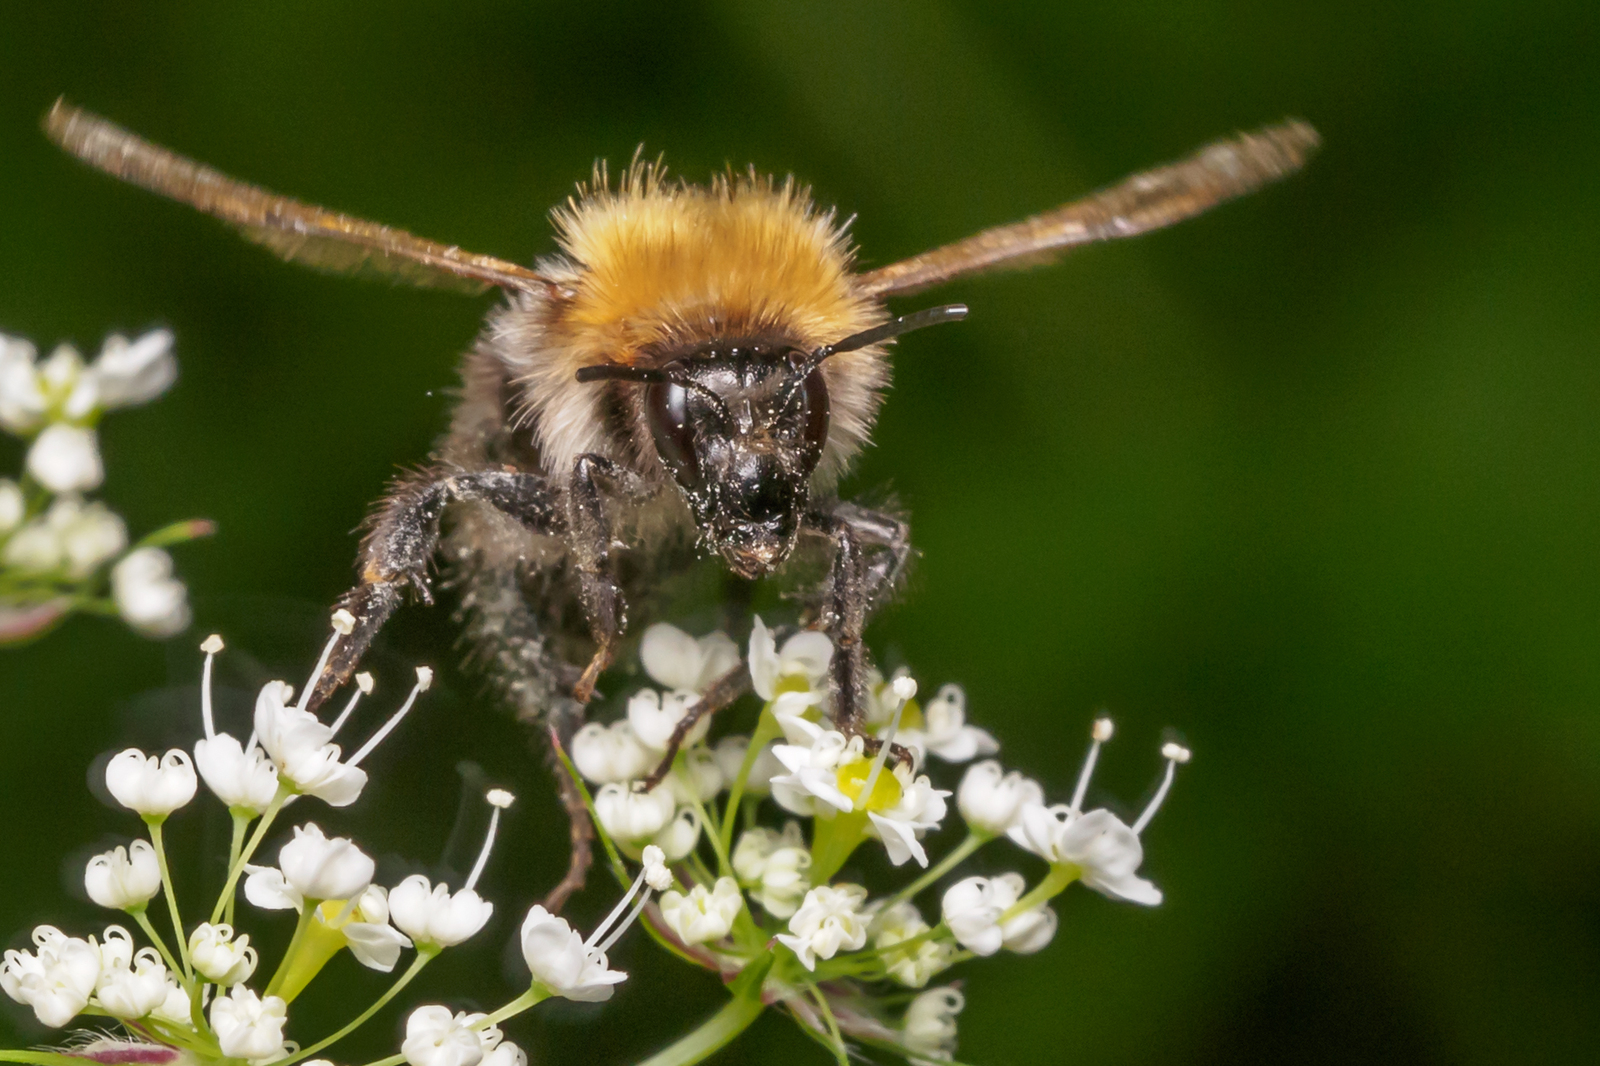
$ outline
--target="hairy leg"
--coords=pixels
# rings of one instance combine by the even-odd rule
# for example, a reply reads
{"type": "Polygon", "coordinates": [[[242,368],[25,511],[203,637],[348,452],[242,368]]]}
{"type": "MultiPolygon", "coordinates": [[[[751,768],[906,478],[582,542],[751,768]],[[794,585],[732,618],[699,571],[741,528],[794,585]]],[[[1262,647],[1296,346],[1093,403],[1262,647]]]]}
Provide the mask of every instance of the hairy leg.
{"type": "Polygon", "coordinates": [[[617,643],[627,627],[626,604],[615,577],[611,560],[612,532],[605,505],[603,485],[630,496],[643,496],[644,488],[636,475],[613,461],[595,454],[584,454],[575,459],[568,497],[568,522],[572,554],[575,558],[583,609],[597,649],[573,690],[573,697],[581,704],[588,703],[600,674],[613,662],[617,643]]]}
{"type": "Polygon", "coordinates": [[[354,630],[337,644],[322,675],[317,680],[311,703],[313,710],[347,681],[383,624],[399,604],[408,586],[425,602],[433,602],[427,568],[439,541],[439,520],[447,505],[461,500],[487,503],[538,533],[558,533],[566,530],[566,518],[546,480],[535,474],[495,471],[443,474],[409,480],[398,485],[377,509],[362,547],[360,583],[339,601],[355,618],[354,630]]]}

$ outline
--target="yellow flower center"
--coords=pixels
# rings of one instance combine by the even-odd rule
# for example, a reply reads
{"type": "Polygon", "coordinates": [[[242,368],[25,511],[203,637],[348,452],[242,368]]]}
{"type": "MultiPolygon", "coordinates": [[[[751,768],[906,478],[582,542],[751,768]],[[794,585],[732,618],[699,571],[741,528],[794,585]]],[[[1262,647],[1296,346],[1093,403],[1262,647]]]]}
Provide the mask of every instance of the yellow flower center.
{"type": "Polygon", "coordinates": [[[856,810],[883,811],[897,806],[902,798],[902,788],[895,774],[886,765],[873,784],[871,793],[863,802],[862,793],[873,766],[873,761],[862,756],[840,765],[836,773],[836,783],[839,790],[853,801],[856,810]]]}

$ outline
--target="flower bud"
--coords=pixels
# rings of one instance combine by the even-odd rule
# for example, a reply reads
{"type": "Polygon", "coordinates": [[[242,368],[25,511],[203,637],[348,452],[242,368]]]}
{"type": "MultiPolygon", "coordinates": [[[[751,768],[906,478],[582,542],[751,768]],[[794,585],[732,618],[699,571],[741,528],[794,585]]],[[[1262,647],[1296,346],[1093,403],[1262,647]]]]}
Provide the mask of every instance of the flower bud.
{"type": "Polygon", "coordinates": [[[90,899],[100,906],[120,910],[133,910],[142,907],[161,890],[161,879],[159,865],[153,847],[147,841],[137,840],[127,848],[120,846],[91,858],[85,872],[85,887],[90,899]]]}
{"type": "Polygon", "coordinates": [[[537,904],[530,911],[521,927],[520,942],[524,959],[536,981],[555,994],[574,1001],[597,1002],[611,998],[615,985],[626,979],[626,973],[610,970],[606,955],[586,949],[582,937],[562,918],[553,915],[537,904]]]}
{"type": "Polygon", "coordinates": [[[146,817],[165,817],[191,800],[196,792],[198,781],[188,754],[178,749],[169,750],[164,757],[146,756],[137,749],[129,748],[113,757],[106,768],[106,785],[113,796],[122,805],[146,817]]]}
{"type": "Polygon", "coordinates": [[[160,548],[146,547],[128,553],[112,570],[112,594],[119,613],[127,624],[141,634],[157,639],[173,636],[187,627],[192,619],[185,586],[173,576],[172,557],[160,548]]]}
{"type": "Polygon", "coordinates": [[[210,1022],[223,1056],[253,1060],[269,1060],[282,1055],[287,1003],[274,994],[262,998],[241,983],[233,987],[227,995],[217,997],[211,1005],[210,1022]]]}
{"type": "Polygon", "coordinates": [[[578,731],[571,742],[571,758],[579,773],[592,784],[620,783],[643,777],[652,767],[655,760],[634,735],[632,726],[626,719],[607,726],[597,723],[588,723],[578,731]]]}
{"type": "MultiPolygon", "coordinates": [[[[665,752],[677,725],[700,700],[693,692],[670,692],[664,695],[653,689],[644,689],[634,695],[628,702],[627,718],[638,741],[646,748],[657,753],[665,752]]],[[[684,747],[697,743],[705,737],[710,725],[710,715],[702,715],[699,721],[690,729],[683,742],[684,747]]]]}
{"type": "Polygon", "coordinates": [[[830,959],[840,951],[857,951],[865,945],[868,927],[861,911],[866,898],[866,889],[858,885],[842,884],[813,888],[807,893],[803,902],[789,922],[790,934],[779,934],[775,939],[792,949],[806,969],[814,971],[818,959],[830,959]]]}
{"type": "Polygon", "coordinates": [[[25,462],[25,469],[44,487],[57,494],[89,491],[99,487],[104,479],[104,467],[94,430],[65,423],[54,423],[42,431],[30,446],[25,462]]]}
{"type": "Polygon", "coordinates": [[[1023,806],[1030,803],[1039,804],[1043,803],[1043,790],[1038,784],[1015,771],[1006,774],[997,760],[988,760],[976,764],[967,770],[958,788],[957,805],[963,818],[972,830],[991,836],[1004,835],[1016,822],[1023,806]]]}
{"type": "Polygon", "coordinates": [[[473,1028],[485,1018],[485,1014],[460,1012],[452,1016],[448,1008],[438,1005],[426,1005],[415,1010],[408,1018],[401,1052],[410,1066],[476,1066],[484,1060],[485,1053],[500,1043],[500,1029],[492,1026],[480,1030],[473,1028]]]}
{"type": "Polygon", "coordinates": [[[452,895],[444,883],[434,886],[423,875],[413,875],[402,881],[388,895],[389,913],[395,925],[420,944],[430,944],[443,948],[460,944],[481,930],[493,913],[493,904],[480,898],[474,890],[466,888],[452,895]]]}
{"type": "Polygon", "coordinates": [[[96,995],[102,1007],[112,1016],[126,1020],[138,1019],[147,1015],[162,1006],[168,993],[169,983],[166,969],[153,948],[144,948],[135,955],[131,966],[118,968],[102,975],[96,995]]]}
{"type": "Polygon", "coordinates": [[[605,784],[594,796],[595,811],[605,832],[615,839],[627,842],[635,842],[653,837],[667,824],[676,811],[676,802],[670,790],[665,785],[650,792],[636,791],[627,783],[605,784]]]}
{"type": "Polygon", "coordinates": [[[729,934],[733,923],[743,905],[743,898],[735,881],[728,877],[718,878],[712,890],[698,884],[686,895],[673,891],[664,892],[659,902],[662,915],[667,924],[683,943],[692,945],[721,939],[729,934]]]}
{"type": "Polygon", "coordinates": [[[225,988],[241,983],[252,975],[258,963],[257,951],[249,945],[249,935],[240,935],[235,940],[232,927],[226,924],[201,923],[192,933],[189,940],[190,955],[195,969],[209,981],[225,988]]]}
{"type": "Polygon", "coordinates": [[[918,1053],[918,1058],[951,1059],[955,1053],[957,1034],[955,1017],[965,1006],[964,996],[954,988],[938,988],[922,993],[914,999],[906,1011],[902,1038],[907,1050],[918,1053]]]}
{"type": "Polygon", "coordinates": [[[365,854],[348,838],[329,838],[313,823],[294,828],[294,838],[279,851],[279,858],[284,880],[304,898],[316,900],[348,900],[361,894],[370,884],[375,872],[375,861],[365,854]]]}

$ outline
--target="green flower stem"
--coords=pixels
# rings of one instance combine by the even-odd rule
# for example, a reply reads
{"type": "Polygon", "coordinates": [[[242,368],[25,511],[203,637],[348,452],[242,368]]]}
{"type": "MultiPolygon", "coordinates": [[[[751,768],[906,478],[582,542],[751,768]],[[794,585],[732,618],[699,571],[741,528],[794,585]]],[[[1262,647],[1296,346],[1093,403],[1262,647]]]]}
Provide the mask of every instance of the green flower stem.
{"type": "Polygon", "coordinates": [[[1081,876],[1081,868],[1074,864],[1051,865],[1048,875],[999,917],[999,923],[1003,924],[1031,910],[1064,891],[1070,884],[1081,876]]]}
{"type": "Polygon", "coordinates": [[[192,519],[174,523],[156,530],[144,536],[134,545],[135,549],[145,547],[165,547],[212,535],[216,532],[216,524],[210,520],[200,519],[192,519]]]}
{"type": "Polygon", "coordinates": [[[362,1066],[398,1066],[406,1061],[404,1054],[396,1054],[384,1058],[372,1061],[362,1066]]]}
{"type": "Polygon", "coordinates": [[[782,733],[773,713],[773,702],[768,702],[763,708],[737,775],[732,784],[726,804],[720,839],[720,854],[731,853],[735,814],[740,808],[750,773],[756,760],[769,742],[782,733]]]}
{"type": "MultiPolygon", "coordinates": [[[[229,808],[232,819],[232,832],[230,846],[228,867],[230,870],[239,862],[248,826],[254,816],[253,812],[240,808],[229,808]]],[[[231,926],[234,919],[236,897],[230,894],[226,899],[223,915],[224,922],[231,926]]]]}
{"type": "Polygon", "coordinates": [[[982,846],[995,837],[970,830],[968,836],[938,863],[926,871],[914,881],[890,897],[879,910],[880,916],[885,914],[899,903],[912,898],[947,874],[982,846]]]}
{"type": "Polygon", "coordinates": [[[829,1039],[827,1045],[834,1056],[838,1066],[850,1066],[848,1054],[836,1019],[823,993],[814,982],[807,982],[807,989],[817,1006],[827,1026],[829,1039]]]}
{"type": "MultiPolygon", "coordinates": [[[[144,908],[129,912],[139,926],[150,939],[175,977],[179,977],[183,973],[183,968],[177,961],[151,922],[144,908]]],[[[187,987],[192,983],[186,979],[182,981],[187,987]]]]}
{"type": "Polygon", "coordinates": [[[704,1060],[728,1044],[755,1021],[766,1007],[761,996],[763,982],[773,963],[773,956],[769,953],[749,963],[731,985],[732,997],[728,1003],[693,1031],[643,1062],[638,1066],[691,1066],[704,1060]]]}
{"type": "Polygon", "coordinates": [[[284,803],[291,794],[280,785],[280,790],[262,816],[244,849],[230,865],[229,874],[212,913],[211,924],[221,924],[223,913],[229,909],[240,873],[253,856],[284,803]]]}
{"type": "Polygon", "coordinates": [[[273,1066],[289,1066],[311,1056],[344,1038],[362,1025],[386,1005],[415,978],[420,971],[439,953],[440,949],[432,946],[418,947],[418,953],[409,968],[367,1009],[339,1030],[288,1058],[277,1062],[273,1066]]]}
{"type": "Polygon", "coordinates": [[[632,884],[633,878],[629,875],[613,842],[604,829],[596,814],[592,796],[553,729],[549,735],[551,745],[565,771],[582,798],[586,811],[607,855],[614,875],[620,884],[626,888],[632,884]]]}
{"type": "Polygon", "coordinates": [[[164,848],[162,826],[165,816],[147,816],[145,820],[148,826],[173,927],[178,943],[178,949],[186,984],[193,982],[193,971],[189,955],[185,928],[181,919],[175,892],[164,848]]]}
{"type": "Polygon", "coordinates": [[[321,901],[304,899],[302,905],[298,920],[290,942],[275,973],[269,982],[264,995],[277,995],[287,976],[293,967],[321,901]]]}
{"type": "Polygon", "coordinates": [[[866,838],[866,829],[869,823],[868,814],[866,810],[854,810],[848,813],[835,813],[832,818],[818,817],[813,820],[810,878],[813,884],[827,884],[845,863],[853,852],[866,838]]]}
{"type": "Polygon", "coordinates": [[[472,1028],[483,1029],[497,1024],[529,1009],[545,999],[550,998],[552,993],[544,986],[535,980],[527,991],[479,1021],[472,1028]]]}

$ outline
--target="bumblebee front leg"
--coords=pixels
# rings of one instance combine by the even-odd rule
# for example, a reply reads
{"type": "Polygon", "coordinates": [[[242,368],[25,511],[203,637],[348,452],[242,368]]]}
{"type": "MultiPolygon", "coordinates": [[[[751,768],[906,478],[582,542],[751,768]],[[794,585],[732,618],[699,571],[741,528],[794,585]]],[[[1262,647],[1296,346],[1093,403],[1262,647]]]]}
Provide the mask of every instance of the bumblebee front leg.
{"type": "Polygon", "coordinates": [[[609,459],[589,452],[575,459],[568,495],[568,517],[571,550],[575,559],[582,607],[597,649],[573,690],[573,698],[582,705],[591,699],[598,677],[613,661],[618,641],[626,629],[626,603],[614,575],[611,562],[612,535],[600,482],[608,481],[613,489],[630,496],[644,495],[643,484],[635,474],[609,459]]]}
{"type": "Polygon", "coordinates": [[[846,503],[836,503],[830,510],[809,515],[808,524],[813,531],[832,540],[834,552],[825,604],[824,627],[835,645],[831,668],[835,705],[835,722],[847,734],[859,733],[864,725],[866,663],[862,636],[867,618],[899,581],[911,556],[908,525],[898,518],[846,503]],[[884,549],[867,558],[870,546],[884,549]]]}
{"type": "Polygon", "coordinates": [[[312,695],[313,710],[347,681],[383,624],[398,606],[408,586],[426,603],[433,602],[427,568],[438,542],[440,517],[451,502],[472,500],[487,503],[538,533],[560,533],[566,530],[566,518],[547,482],[540,475],[503,471],[477,471],[415,479],[401,483],[379,507],[361,549],[361,582],[341,599],[339,606],[353,614],[355,620],[352,632],[337,643],[312,695]]]}

